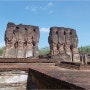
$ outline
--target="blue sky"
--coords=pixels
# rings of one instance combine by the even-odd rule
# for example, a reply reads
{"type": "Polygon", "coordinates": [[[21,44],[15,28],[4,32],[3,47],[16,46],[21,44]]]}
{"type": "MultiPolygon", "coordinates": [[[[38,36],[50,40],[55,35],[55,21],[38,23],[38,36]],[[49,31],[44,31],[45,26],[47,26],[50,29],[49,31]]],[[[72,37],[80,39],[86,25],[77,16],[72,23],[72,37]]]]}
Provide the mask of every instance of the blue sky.
{"type": "Polygon", "coordinates": [[[78,1],[60,0],[46,0],[37,0],[39,1],[33,0],[24,0],[17,0],[13,1],[9,0],[4,0],[0,1],[0,46],[4,45],[4,33],[6,29],[6,26],[8,22],[14,22],[16,24],[20,24],[20,23],[28,25],[32,25],[39,26],[40,30],[40,35],[39,48],[46,47],[44,46],[49,46],[48,43],[49,28],[53,26],[66,27],[70,28],[74,28],[77,32],[78,37],[79,41],[79,47],[82,46],[90,45],[90,1],[81,1],[76,0],[78,1]]]}

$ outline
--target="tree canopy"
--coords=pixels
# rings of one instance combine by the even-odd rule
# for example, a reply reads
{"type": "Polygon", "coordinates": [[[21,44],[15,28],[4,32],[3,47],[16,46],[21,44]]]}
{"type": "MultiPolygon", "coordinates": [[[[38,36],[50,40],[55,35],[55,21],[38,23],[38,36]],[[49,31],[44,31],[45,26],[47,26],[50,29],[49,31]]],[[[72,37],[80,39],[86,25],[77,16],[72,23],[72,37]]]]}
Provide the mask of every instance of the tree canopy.
{"type": "Polygon", "coordinates": [[[79,46],[79,51],[82,52],[89,54],[90,54],[90,46],[81,46],[80,48],[79,46]]]}
{"type": "Polygon", "coordinates": [[[3,52],[3,51],[5,47],[1,47],[0,50],[0,56],[2,56],[3,52]]]}
{"type": "Polygon", "coordinates": [[[45,55],[50,53],[50,48],[48,46],[41,48],[39,51],[40,55],[45,55]]]}

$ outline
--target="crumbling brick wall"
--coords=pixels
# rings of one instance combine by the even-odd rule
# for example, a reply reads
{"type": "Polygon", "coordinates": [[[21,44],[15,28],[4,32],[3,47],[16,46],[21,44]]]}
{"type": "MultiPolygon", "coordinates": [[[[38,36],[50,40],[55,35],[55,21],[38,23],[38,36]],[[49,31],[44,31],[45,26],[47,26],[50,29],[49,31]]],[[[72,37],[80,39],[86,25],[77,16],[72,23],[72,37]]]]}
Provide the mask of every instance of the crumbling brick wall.
{"type": "Polygon", "coordinates": [[[68,28],[60,27],[52,27],[51,26],[49,35],[48,40],[50,47],[50,53],[52,58],[57,59],[69,61],[73,61],[77,62],[77,61],[81,59],[79,59],[78,46],[78,38],[76,32],[76,30],[68,28]]]}
{"type": "Polygon", "coordinates": [[[6,47],[4,51],[3,57],[8,58],[21,58],[34,57],[38,57],[39,53],[38,48],[38,44],[40,35],[39,28],[38,26],[25,25],[19,24],[20,25],[16,25],[13,23],[9,22],[7,25],[7,27],[5,33],[5,41],[6,47]]]}

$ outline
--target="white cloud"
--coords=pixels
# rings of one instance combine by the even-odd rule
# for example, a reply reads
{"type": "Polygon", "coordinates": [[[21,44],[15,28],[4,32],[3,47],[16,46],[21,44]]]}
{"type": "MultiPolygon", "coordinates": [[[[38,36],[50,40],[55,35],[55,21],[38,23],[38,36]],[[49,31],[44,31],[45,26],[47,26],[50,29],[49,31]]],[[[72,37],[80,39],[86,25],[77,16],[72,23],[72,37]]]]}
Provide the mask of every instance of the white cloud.
{"type": "Polygon", "coordinates": [[[31,11],[37,11],[38,7],[31,7],[31,11]]]}
{"type": "Polygon", "coordinates": [[[43,6],[38,7],[34,6],[26,6],[25,8],[26,10],[35,11],[40,11],[41,10],[42,11],[47,9],[47,7],[41,7],[43,6]]]}
{"type": "Polygon", "coordinates": [[[41,7],[40,5],[39,9],[42,10],[46,10],[48,8],[46,7],[41,7]]]}
{"type": "Polygon", "coordinates": [[[51,7],[51,6],[55,5],[51,2],[49,2],[47,6],[51,7]]]}
{"type": "Polygon", "coordinates": [[[25,9],[28,10],[33,11],[37,11],[38,7],[31,6],[30,8],[30,6],[26,6],[25,9]]]}
{"type": "Polygon", "coordinates": [[[52,6],[53,6],[55,5],[51,2],[48,2],[50,3],[46,3],[48,4],[44,6],[26,6],[25,9],[28,10],[33,11],[31,12],[40,11],[47,11],[49,13],[53,13],[53,10],[50,10],[52,6]]]}
{"type": "Polygon", "coordinates": [[[39,31],[44,32],[49,32],[49,28],[46,28],[44,27],[39,29],[41,30],[39,31]]]}

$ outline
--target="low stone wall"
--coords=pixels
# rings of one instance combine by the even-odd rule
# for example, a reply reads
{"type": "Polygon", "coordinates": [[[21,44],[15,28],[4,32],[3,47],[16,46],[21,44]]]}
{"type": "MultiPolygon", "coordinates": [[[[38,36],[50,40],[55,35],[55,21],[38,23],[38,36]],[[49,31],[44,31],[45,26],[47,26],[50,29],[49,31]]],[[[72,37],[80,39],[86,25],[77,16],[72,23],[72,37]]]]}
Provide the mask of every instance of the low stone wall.
{"type": "Polygon", "coordinates": [[[30,84],[32,87],[32,89],[46,89],[44,90],[49,89],[56,89],[54,90],[59,89],[59,90],[62,89],[67,90],[67,89],[71,90],[69,89],[73,90],[71,89],[76,90],[77,89],[82,90],[86,90],[84,88],[77,86],[73,84],[71,84],[68,82],[63,81],[55,78],[47,75],[41,72],[31,69],[30,68],[29,72],[27,86],[28,84],[27,89],[28,90],[30,90],[31,89],[30,84]],[[30,81],[32,81],[31,85],[30,82],[30,81]]]}
{"type": "MultiPolygon", "coordinates": [[[[31,76],[30,78],[28,72],[29,68],[34,66],[35,68],[35,66],[38,67],[36,66],[42,67],[46,67],[44,68],[51,66],[49,67],[56,65],[53,63],[9,63],[11,62],[8,63],[0,63],[0,90],[30,90],[34,88],[36,88],[31,79],[31,76]],[[28,89],[29,86],[30,89],[28,89]]],[[[5,59],[6,61],[6,62],[10,59],[5,59]]],[[[16,58],[15,60],[13,59],[11,59],[14,60],[15,62],[16,58]]],[[[1,58],[2,62],[4,59],[2,60],[1,58]]],[[[24,59],[23,61],[25,61],[24,59]]],[[[12,62],[14,61],[10,61],[12,62]]]]}
{"type": "Polygon", "coordinates": [[[55,67],[55,63],[0,63],[0,90],[28,90],[39,89],[37,90],[42,89],[65,89],[63,90],[71,89],[75,90],[77,89],[86,90],[90,89],[90,72],[88,69],[87,71],[81,70],[74,70],[63,68],[56,66],[55,67]]]}
{"type": "Polygon", "coordinates": [[[4,71],[0,72],[0,90],[26,90],[27,82],[28,73],[24,71],[18,70],[14,70],[12,71],[4,71]]]}

